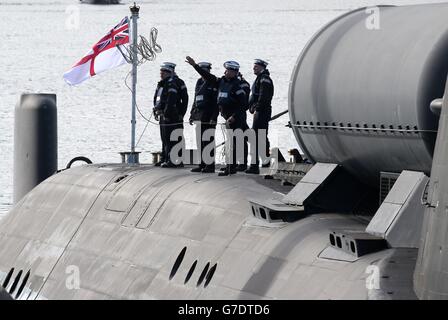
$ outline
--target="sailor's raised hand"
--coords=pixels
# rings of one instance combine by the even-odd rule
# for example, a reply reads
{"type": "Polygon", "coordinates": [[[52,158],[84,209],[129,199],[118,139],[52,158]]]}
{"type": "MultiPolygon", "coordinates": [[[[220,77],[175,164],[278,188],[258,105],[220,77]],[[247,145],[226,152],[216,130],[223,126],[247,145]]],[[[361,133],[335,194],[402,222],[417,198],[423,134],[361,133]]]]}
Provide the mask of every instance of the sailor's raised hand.
{"type": "Polygon", "coordinates": [[[186,56],[186,61],[184,62],[186,62],[193,66],[196,64],[194,59],[189,56],[186,56]]]}

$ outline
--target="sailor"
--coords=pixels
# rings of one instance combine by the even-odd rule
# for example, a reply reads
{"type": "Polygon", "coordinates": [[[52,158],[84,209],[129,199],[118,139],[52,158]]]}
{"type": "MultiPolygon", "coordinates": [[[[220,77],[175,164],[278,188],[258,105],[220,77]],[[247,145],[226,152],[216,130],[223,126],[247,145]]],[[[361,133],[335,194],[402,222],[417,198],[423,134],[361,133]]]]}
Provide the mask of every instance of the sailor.
{"type": "Polygon", "coordinates": [[[219,78],[207,71],[199,67],[191,57],[187,56],[186,58],[186,62],[193,66],[198,73],[207,81],[217,86],[218,90],[217,104],[222,117],[226,120],[226,130],[231,136],[233,143],[230,143],[231,146],[228,152],[227,166],[225,170],[219,173],[219,176],[225,176],[236,173],[236,165],[237,151],[235,137],[231,133],[236,129],[244,129],[244,108],[246,104],[246,96],[244,91],[240,86],[240,80],[238,79],[239,65],[236,61],[228,61],[224,63],[225,72],[223,77],[219,78]]]}
{"type": "MultiPolygon", "coordinates": [[[[267,68],[268,63],[261,59],[255,59],[253,69],[255,75],[257,76],[252,86],[251,95],[249,101],[249,112],[253,114],[253,124],[252,128],[255,132],[256,138],[256,145],[251,147],[251,149],[255,147],[256,153],[255,151],[256,156],[255,163],[251,160],[251,166],[246,171],[246,173],[253,174],[259,174],[259,159],[262,155],[262,151],[267,158],[269,155],[269,149],[268,130],[269,122],[271,117],[272,109],[271,103],[274,92],[273,80],[270,78],[270,74],[267,68]],[[265,145],[266,146],[265,150],[259,150],[258,146],[259,144],[259,139],[264,139],[265,145]]],[[[265,163],[263,167],[269,166],[269,163],[265,163]]]]}
{"type": "Polygon", "coordinates": [[[155,118],[159,122],[162,145],[162,151],[161,160],[154,165],[170,168],[183,166],[182,155],[178,155],[174,158],[171,157],[171,149],[178,143],[184,143],[183,138],[183,119],[188,106],[188,93],[184,81],[175,74],[175,64],[170,62],[164,62],[160,67],[160,75],[161,79],[157,86],[154,97],[154,108],[153,110],[155,118]],[[176,130],[174,137],[172,140],[170,135],[176,130]]]}
{"type": "MultiPolygon", "coordinates": [[[[201,158],[199,166],[192,169],[191,172],[211,173],[215,172],[215,163],[214,159],[215,155],[215,149],[214,132],[216,128],[217,118],[218,114],[217,97],[218,90],[216,82],[207,82],[203,76],[197,80],[195,88],[195,96],[189,119],[190,124],[195,123],[197,146],[201,158]],[[204,150],[209,150],[211,146],[210,158],[211,158],[212,162],[206,164],[203,154],[204,150]],[[209,148],[205,149],[209,144],[209,148]],[[205,132],[209,131],[208,134],[205,132]]],[[[211,63],[207,62],[200,62],[197,64],[199,68],[203,69],[210,73],[211,69],[211,63]]]]}

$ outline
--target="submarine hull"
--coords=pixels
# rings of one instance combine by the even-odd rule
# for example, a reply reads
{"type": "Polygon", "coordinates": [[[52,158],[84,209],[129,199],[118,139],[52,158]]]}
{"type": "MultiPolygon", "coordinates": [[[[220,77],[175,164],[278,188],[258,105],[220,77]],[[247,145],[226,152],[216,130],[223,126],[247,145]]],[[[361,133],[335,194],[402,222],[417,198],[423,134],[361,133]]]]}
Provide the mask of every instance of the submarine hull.
{"type": "Polygon", "coordinates": [[[257,177],[249,178],[244,175],[218,178],[214,175],[192,174],[186,169],[163,169],[149,166],[99,165],[88,165],[63,171],[47,179],[25,196],[0,223],[0,279],[11,270],[31,270],[30,279],[19,299],[295,299],[320,299],[415,298],[412,289],[413,264],[417,251],[410,249],[388,249],[358,258],[348,258],[345,254],[328,257],[322,254],[329,246],[328,237],[331,229],[364,230],[365,222],[352,216],[336,214],[301,215],[295,223],[268,223],[253,216],[247,197],[271,198],[280,192],[285,194],[290,189],[257,177]],[[393,297],[388,296],[386,284],[379,290],[366,287],[367,266],[376,265],[379,271],[387,268],[389,259],[401,259],[409,262],[387,273],[390,277],[400,279],[400,288],[395,288],[393,297]]]}

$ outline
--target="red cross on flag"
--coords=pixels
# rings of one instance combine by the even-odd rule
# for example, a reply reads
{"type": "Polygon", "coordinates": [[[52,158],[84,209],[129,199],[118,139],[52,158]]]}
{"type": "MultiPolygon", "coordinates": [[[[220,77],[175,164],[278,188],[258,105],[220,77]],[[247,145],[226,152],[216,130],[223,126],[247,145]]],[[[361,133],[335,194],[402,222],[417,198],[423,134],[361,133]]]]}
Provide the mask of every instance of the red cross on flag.
{"type": "Polygon", "coordinates": [[[105,36],[97,43],[92,48],[82,59],[63,75],[64,80],[70,85],[76,85],[93,76],[102,72],[116,67],[125,63],[126,61],[118,48],[119,45],[124,45],[129,44],[129,21],[128,17],[126,17],[105,36]]]}

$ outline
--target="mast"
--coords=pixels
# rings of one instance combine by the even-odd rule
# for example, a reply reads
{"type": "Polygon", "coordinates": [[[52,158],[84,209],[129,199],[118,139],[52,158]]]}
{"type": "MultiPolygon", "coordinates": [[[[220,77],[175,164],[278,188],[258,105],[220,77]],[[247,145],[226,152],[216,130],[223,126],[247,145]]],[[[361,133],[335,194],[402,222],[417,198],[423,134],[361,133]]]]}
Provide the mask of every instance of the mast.
{"type": "Polygon", "coordinates": [[[137,66],[138,62],[137,49],[137,39],[138,35],[137,30],[137,21],[139,17],[139,12],[140,8],[134,1],[134,5],[130,9],[131,12],[132,32],[131,59],[132,61],[132,104],[131,127],[131,153],[128,158],[128,163],[133,164],[138,162],[138,156],[135,152],[135,143],[136,121],[136,95],[137,73],[137,66]]]}

